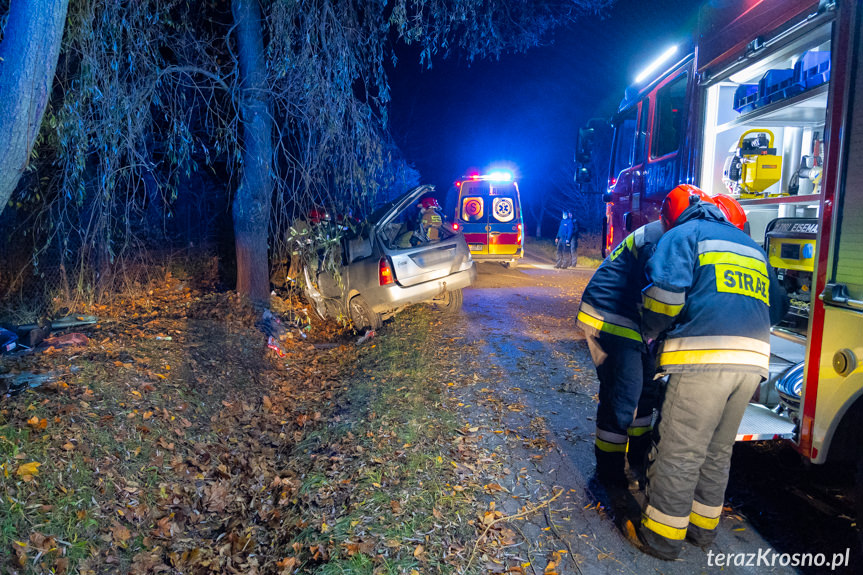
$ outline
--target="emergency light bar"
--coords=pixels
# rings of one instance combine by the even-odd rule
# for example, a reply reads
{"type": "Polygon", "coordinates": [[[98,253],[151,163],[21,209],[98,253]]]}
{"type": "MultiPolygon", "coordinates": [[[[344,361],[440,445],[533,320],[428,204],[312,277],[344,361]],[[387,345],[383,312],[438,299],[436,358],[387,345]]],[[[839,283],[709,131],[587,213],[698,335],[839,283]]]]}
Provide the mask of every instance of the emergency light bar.
{"type": "MultiPolygon", "coordinates": [[[[473,181],[512,181],[513,177],[511,173],[507,172],[499,171],[497,172],[492,172],[485,175],[473,174],[469,176],[469,179],[473,181]]],[[[458,185],[462,184],[459,181],[458,185]]]]}
{"type": "Polygon", "coordinates": [[[678,49],[677,44],[669,48],[640,73],[636,77],[634,81],[637,84],[650,76],[654,72],[664,63],[677,53],[678,49]]]}
{"type": "Polygon", "coordinates": [[[508,172],[499,171],[493,172],[488,174],[485,178],[486,179],[494,181],[512,181],[512,174],[508,172]]]}

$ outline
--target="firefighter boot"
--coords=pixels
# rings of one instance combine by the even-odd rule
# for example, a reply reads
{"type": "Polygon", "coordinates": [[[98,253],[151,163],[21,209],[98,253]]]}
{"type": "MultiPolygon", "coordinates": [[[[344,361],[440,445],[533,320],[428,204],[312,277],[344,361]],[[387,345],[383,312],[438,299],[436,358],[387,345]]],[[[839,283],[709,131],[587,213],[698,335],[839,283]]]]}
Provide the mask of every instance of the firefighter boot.
{"type": "Polygon", "coordinates": [[[606,487],[621,488],[625,488],[628,484],[625,472],[625,445],[624,450],[616,451],[606,451],[595,445],[596,467],[596,478],[606,487]]]}
{"type": "Polygon", "coordinates": [[[685,540],[689,543],[702,549],[706,549],[714,542],[716,534],[716,529],[706,529],[690,524],[688,528],[685,540]]]}

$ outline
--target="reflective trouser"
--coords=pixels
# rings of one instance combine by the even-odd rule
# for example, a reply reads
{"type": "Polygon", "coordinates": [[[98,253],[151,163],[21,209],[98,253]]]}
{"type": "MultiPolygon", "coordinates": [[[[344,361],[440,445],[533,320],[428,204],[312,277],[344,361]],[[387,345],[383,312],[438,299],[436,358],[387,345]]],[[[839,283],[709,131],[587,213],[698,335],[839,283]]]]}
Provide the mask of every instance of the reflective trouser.
{"type": "Polygon", "coordinates": [[[651,441],[652,421],[653,413],[659,402],[659,382],[653,378],[654,366],[653,356],[634,345],[623,342],[618,337],[588,332],[586,339],[597,371],[600,386],[596,422],[595,452],[597,459],[597,473],[601,479],[615,480],[625,478],[624,466],[627,455],[632,469],[637,475],[641,474],[651,441]]]}
{"type": "Polygon", "coordinates": [[[670,374],[662,406],[656,440],[650,454],[647,478],[646,502],[642,518],[642,533],[647,544],[667,554],[679,553],[681,540],[688,537],[698,545],[706,545],[713,541],[723,505],[733,447],[738,429],[746,407],[761,379],[761,375],[728,369],[721,371],[670,374]]]}
{"type": "Polygon", "coordinates": [[[574,239],[570,241],[570,267],[577,267],[577,261],[578,241],[574,239]]]}
{"type": "Polygon", "coordinates": [[[560,268],[564,268],[568,267],[568,259],[566,254],[567,250],[567,246],[565,240],[558,240],[557,245],[556,259],[556,263],[555,267],[560,268]]]}

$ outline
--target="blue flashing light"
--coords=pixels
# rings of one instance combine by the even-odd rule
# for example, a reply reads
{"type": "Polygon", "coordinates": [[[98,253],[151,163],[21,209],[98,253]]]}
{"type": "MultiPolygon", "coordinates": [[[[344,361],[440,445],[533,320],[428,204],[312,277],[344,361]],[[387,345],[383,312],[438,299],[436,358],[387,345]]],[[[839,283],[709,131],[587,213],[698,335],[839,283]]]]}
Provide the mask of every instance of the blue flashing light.
{"type": "Polygon", "coordinates": [[[496,171],[488,174],[485,178],[489,180],[496,181],[512,181],[513,177],[511,173],[503,171],[496,171]]]}

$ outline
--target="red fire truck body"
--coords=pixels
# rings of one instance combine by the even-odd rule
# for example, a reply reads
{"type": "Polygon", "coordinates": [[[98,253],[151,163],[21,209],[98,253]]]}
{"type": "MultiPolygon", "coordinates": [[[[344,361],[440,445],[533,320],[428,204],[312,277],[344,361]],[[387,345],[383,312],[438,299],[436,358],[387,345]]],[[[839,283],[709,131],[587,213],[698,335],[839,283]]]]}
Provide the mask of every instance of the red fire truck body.
{"type": "Polygon", "coordinates": [[[614,134],[605,223],[605,250],[610,250],[634,229],[658,218],[660,204],[667,192],[679,183],[694,183],[710,194],[725,193],[737,197],[746,210],[753,239],[762,244],[791,300],[791,312],[773,332],[771,373],[741,424],[738,440],[789,439],[807,459],[820,464],[829,458],[863,461],[863,223],[863,90],[861,22],[863,7],[855,0],[740,0],[709,4],[702,9],[691,52],[673,65],[629,89],[613,119],[614,134]]]}

